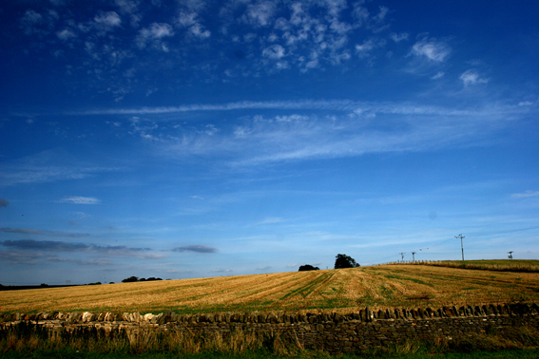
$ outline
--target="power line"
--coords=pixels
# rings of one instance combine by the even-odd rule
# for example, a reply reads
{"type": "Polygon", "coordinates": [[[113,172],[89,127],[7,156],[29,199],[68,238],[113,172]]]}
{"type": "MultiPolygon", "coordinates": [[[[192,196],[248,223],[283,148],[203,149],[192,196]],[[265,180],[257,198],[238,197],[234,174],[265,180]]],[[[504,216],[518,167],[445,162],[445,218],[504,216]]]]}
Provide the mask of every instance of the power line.
{"type": "Polygon", "coordinates": [[[493,235],[498,234],[512,233],[517,232],[531,230],[535,229],[539,229],[539,226],[534,226],[536,227],[531,227],[518,229],[508,230],[492,232],[483,232],[471,233],[472,235],[477,236],[493,235]]]}

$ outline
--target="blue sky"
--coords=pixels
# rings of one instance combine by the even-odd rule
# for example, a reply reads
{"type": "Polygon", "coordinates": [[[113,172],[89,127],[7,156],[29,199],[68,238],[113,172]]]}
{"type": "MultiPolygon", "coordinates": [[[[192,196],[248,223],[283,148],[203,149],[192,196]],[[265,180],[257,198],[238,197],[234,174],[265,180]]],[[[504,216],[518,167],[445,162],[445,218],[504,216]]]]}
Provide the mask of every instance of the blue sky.
{"type": "Polygon", "coordinates": [[[141,277],[184,278],[294,271],[304,263],[332,269],[337,253],[351,255],[361,266],[404,259],[450,259],[461,259],[460,241],[454,237],[462,232],[466,259],[506,258],[509,250],[515,258],[539,259],[539,125],[538,121],[539,85],[539,3],[532,1],[277,1],[255,0],[205,1],[124,0],[83,2],[66,0],[19,1],[9,0],[0,4],[0,284],[117,282],[131,275],[141,277]]]}

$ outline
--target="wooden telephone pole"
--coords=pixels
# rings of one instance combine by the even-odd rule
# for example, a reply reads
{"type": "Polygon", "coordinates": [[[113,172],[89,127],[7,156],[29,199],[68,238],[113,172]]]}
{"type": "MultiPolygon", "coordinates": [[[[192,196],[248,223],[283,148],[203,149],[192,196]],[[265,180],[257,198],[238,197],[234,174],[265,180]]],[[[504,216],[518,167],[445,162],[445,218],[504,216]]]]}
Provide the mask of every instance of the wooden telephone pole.
{"type": "Polygon", "coordinates": [[[457,235],[459,236],[455,236],[456,239],[460,238],[461,242],[462,258],[463,262],[464,261],[464,257],[463,242],[463,238],[464,238],[466,237],[461,234],[457,235]]]}

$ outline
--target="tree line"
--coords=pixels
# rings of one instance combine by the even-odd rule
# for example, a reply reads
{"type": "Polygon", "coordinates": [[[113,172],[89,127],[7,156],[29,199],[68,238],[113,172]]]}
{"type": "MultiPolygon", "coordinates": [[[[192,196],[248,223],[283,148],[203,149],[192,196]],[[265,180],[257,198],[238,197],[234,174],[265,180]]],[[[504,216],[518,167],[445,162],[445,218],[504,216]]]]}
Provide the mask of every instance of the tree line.
{"type": "MultiPolygon", "coordinates": [[[[338,254],[336,257],[334,268],[336,269],[360,267],[360,264],[356,262],[353,258],[345,254],[338,254]]],[[[321,268],[306,264],[299,267],[299,271],[307,271],[318,270],[321,268]]]]}
{"type": "Polygon", "coordinates": [[[123,283],[134,282],[153,281],[162,280],[162,278],[148,277],[150,278],[139,278],[135,276],[131,276],[122,280],[123,283]]]}

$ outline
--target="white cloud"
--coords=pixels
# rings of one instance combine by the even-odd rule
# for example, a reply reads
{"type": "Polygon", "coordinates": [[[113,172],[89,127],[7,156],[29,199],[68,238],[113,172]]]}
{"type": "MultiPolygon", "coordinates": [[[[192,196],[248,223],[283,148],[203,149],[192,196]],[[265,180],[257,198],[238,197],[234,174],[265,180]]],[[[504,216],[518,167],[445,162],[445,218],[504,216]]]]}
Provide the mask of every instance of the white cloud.
{"type": "Polygon", "coordinates": [[[257,223],[259,225],[273,224],[280,223],[284,222],[284,219],[279,217],[268,217],[257,223]]]}
{"type": "Polygon", "coordinates": [[[276,44],[266,48],[262,51],[262,55],[270,59],[278,60],[285,56],[285,49],[280,45],[276,44]]]}
{"type": "Polygon", "coordinates": [[[209,136],[212,136],[219,132],[219,130],[215,125],[211,124],[207,124],[205,127],[205,129],[203,132],[209,136]]]}
{"type": "Polygon", "coordinates": [[[249,4],[247,8],[246,13],[243,18],[245,22],[255,26],[267,26],[269,25],[275,11],[275,1],[263,1],[253,4],[249,4]]]}
{"type": "Polygon", "coordinates": [[[211,36],[211,32],[210,31],[205,29],[201,24],[197,23],[190,27],[190,33],[194,36],[202,39],[207,38],[211,36]]]}
{"type": "Polygon", "coordinates": [[[99,29],[103,31],[111,31],[115,27],[121,26],[121,19],[117,13],[113,11],[108,12],[99,12],[94,18],[95,26],[99,29]]]}
{"type": "Polygon", "coordinates": [[[89,205],[99,204],[101,201],[99,199],[91,197],[73,196],[71,197],[65,197],[60,200],[60,202],[66,203],[79,204],[91,204],[89,205]]]}
{"type": "Polygon", "coordinates": [[[118,7],[122,13],[126,13],[130,14],[136,11],[139,5],[138,1],[122,0],[115,0],[115,3],[118,7]]]}
{"type": "MultiPolygon", "coordinates": [[[[301,101],[243,101],[220,104],[197,104],[181,106],[161,107],[147,107],[131,109],[110,109],[79,112],[70,112],[65,114],[72,115],[103,115],[120,114],[124,115],[129,114],[134,115],[175,113],[205,111],[231,111],[249,109],[269,109],[292,110],[328,110],[350,112],[358,110],[389,114],[414,114],[447,115],[466,116],[475,114],[479,115],[482,113],[465,110],[449,110],[442,107],[395,103],[378,103],[362,102],[347,100],[303,100],[301,101]]],[[[512,107],[506,108],[498,108],[488,112],[492,114],[500,114],[509,111],[514,111],[512,107]]]]}
{"type": "Polygon", "coordinates": [[[173,36],[174,34],[172,28],[169,24],[163,23],[153,23],[150,28],[149,30],[145,29],[144,28],[142,32],[146,34],[146,36],[151,38],[158,39],[165,37],[173,36]]]}
{"type": "Polygon", "coordinates": [[[373,41],[372,40],[368,40],[363,43],[364,44],[359,45],[359,44],[355,46],[356,51],[359,55],[361,57],[367,56],[367,53],[373,49],[374,49],[375,45],[373,41]]]}
{"type": "Polygon", "coordinates": [[[352,16],[356,19],[356,25],[361,26],[369,19],[370,15],[369,11],[364,7],[363,7],[361,2],[355,2],[353,6],[352,16]]]}
{"type": "Polygon", "coordinates": [[[539,195],[539,191],[536,191],[528,190],[522,193],[516,193],[511,195],[512,198],[523,198],[538,197],[539,195]]]}
{"type": "Polygon", "coordinates": [[[212,273],[232,273],[233,271],[232,269],[228,268],[218,268],[220,269],[216,269],[209,271],[212,273]]]}
{"type": "Polygon", "coordinates": [[[138,135],[142,138],[149,140],[160,140],[150,132],[154,131],[160,127],[154,122],[150,121],[143,121],[138,117],[134,117],[130,119],[131,123],[132,130],[128,134],[134,135],[138,135]]]}
{"type": "Polygon", "coordinates": [[[62,180],[75,180],[87,178],[93,176],[97,173],[100,173],[119,170],[115,168],[85,166],[81,166],[78,160],[65,151],[59,150],[47,150],[9,163],[5,163],[0,170],[0,186],[9,186],[21,184],[41,183],[52,182],[62,180]]]}
{"type": "Polygon", "coordinates": [[[445,77],[445,72],[440,71],[438,72],[433,76],[430,78],[433,80],[439,79],[443,77],[444,75],[445,77]]]}
{"type": "Polygon", "coordinates": [[[76,38],[77,36],[72,30],[68,29],[64,29],[64,30],[57,32],[57,37],[61,39],[62,40],[67,41],[72,38],[76,38]]]}
{"type": "Polygon", "coordinates": [[[189,27],[195,24],[196,24],[197,13],[193,12],[185,12],[181,11],[179,15],[177,20],[179,25],[183,27],[189,27]]]}
{"type": "Polygon", "coordinates": [[[380,6],[379,8],[379,12],[374,18],[375,21],[378,22],[383,22],[389,10],[388,8],[384,6],[380,6]]]}
{"type": "Polygon", "coordinates": [[[438,41],[435,39],[430,39],[426,38],[420,41],[419,41],[413,45],[412,50],[412,54],[416,56],[426,58],[431,61],[438,62],[444,62],[448,56],[451,52],[451,49],[446,43],[438,41]]]}
{"type": "Polygon", "coordinates": [[[409,34],[407,33],[402,33],[398,34],[396,33],[392,33],[391,32],[390,37],[393,41],[397,43],[402,41],[404,40],[408,40],[409,34]]]}
{"type": "Polygon", "coordinates": [[[43,35],[48,35],[54,27],[56,22],[59,17],[58,13],[54,10],[45,11],[41,13],[31,9],[26,11],[20,20],[21,27],[26,35],[32,35],[36,34],[43,35]]]}
{"type": "Polygon", "coordinates": [[[200,22],[198,18],[198,13],[191,11],[181,11],[177,19],[177,24],[181,27],[187,28],[190,35],[198,38],[202,39],[210,37],[211,32],[204,27],[200,22]]]}
{"type": "Polygon", "coordinates": [[[43,20],[43,16],[35,11],[33,10],[27,10],[23,16],[20,22],[26,25],[31,25],[39,23],[43,20]]]}
{"type": "Polygon", "coordinates": [[[518,111],[519,107],[499,107],[480,110],[459,110],[402,103],[360,103],[349,101],[307,101],[303,102],[234,103],[216,106],[209,105],[180,108],[156,109],[156,113],[171,111],[203,111],[251,109],[301,109],[302,114],[270,117],[254,116],[240,124],[222,128],[209,137],[204,130],[183,128],[171,137],[169,132],[165,130],[154,133],[161,152],[168,156],[185,158],[191,156],[218,154],[223,161],[233,166],[250,166],[266,163],[324,158],[336,158],[358,156],[368,153],[401,152],[412,152],[459,146],[467,146],[479,137],[487,139],[490,134],[504,127],[507,115],[518,111]],[[317,116],[320,110],[335,112],[332,116],[317,116]],[[382,126],[388,120],[393,126],[382,126]]]}
{"type": "Polygon", "coordinates": [[[155,48],[164,49],[161,40],[164,38],[173,36],[174,32],[172,26],[166,23],[152,23],[149,28],[144,28],[140,30],[136,40],[138,47],[142,48],[146,47],[148,43],[152,43],[155,48]]]}
{"type": "Polygon", "coordinates": [[[459,79],[462,81],[465,87],[472,85],[488,83],[489,80],[481,77],[477,70],[473,69],[469,69],[460,75],[459,79]]]}

